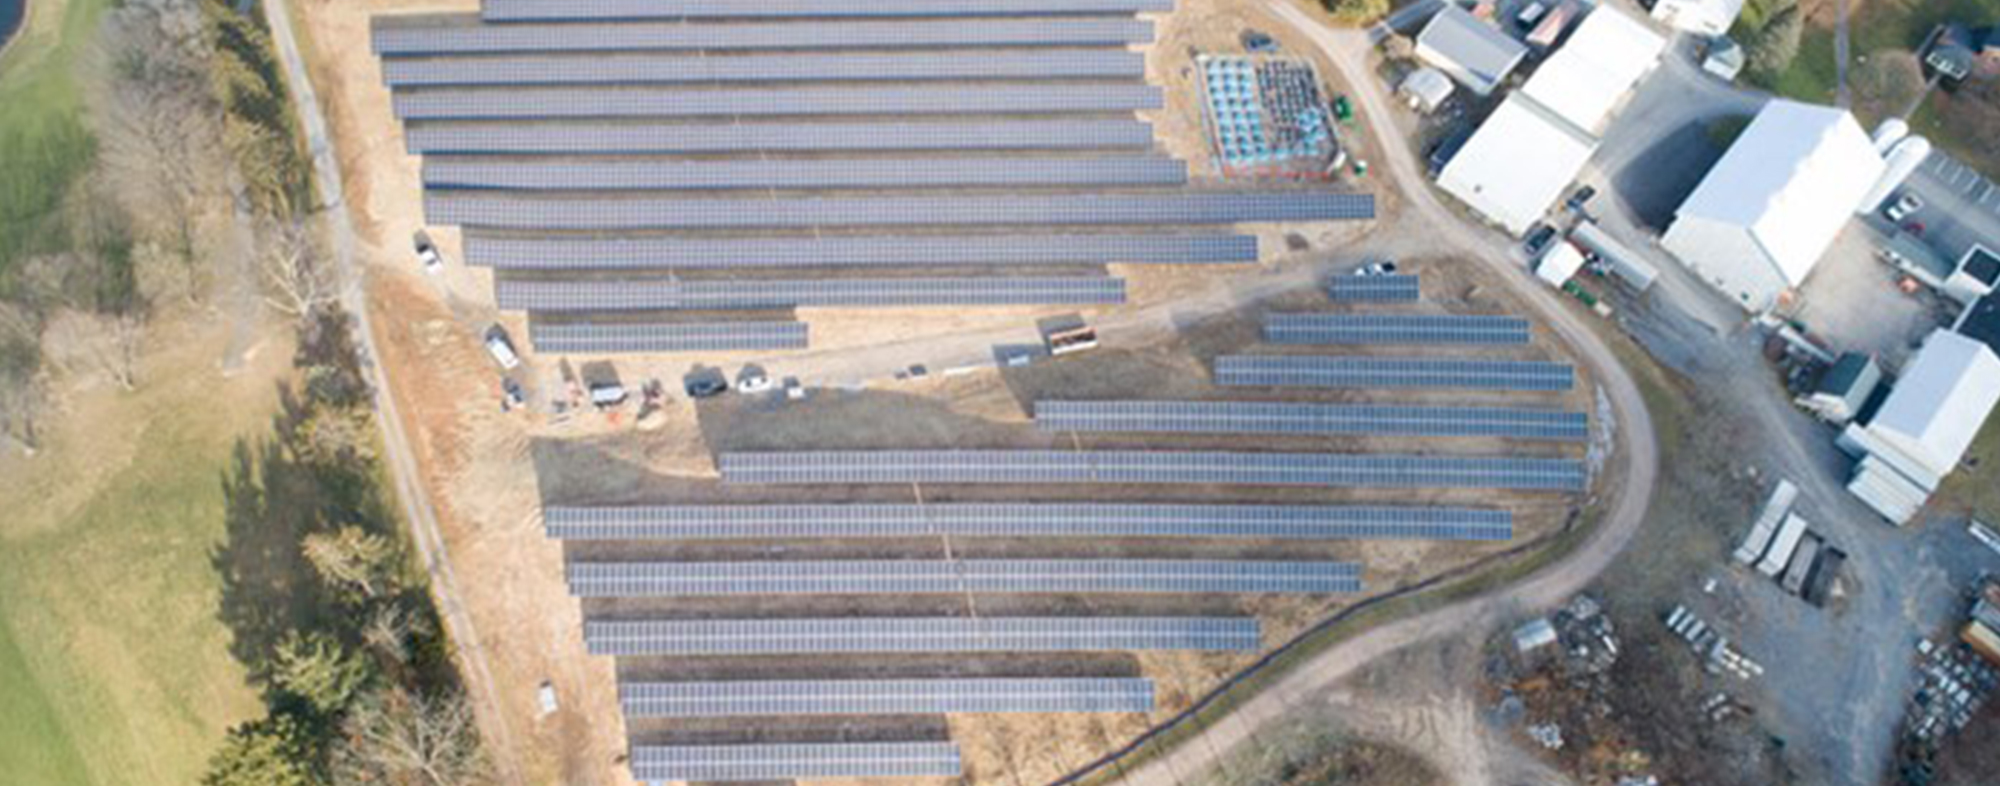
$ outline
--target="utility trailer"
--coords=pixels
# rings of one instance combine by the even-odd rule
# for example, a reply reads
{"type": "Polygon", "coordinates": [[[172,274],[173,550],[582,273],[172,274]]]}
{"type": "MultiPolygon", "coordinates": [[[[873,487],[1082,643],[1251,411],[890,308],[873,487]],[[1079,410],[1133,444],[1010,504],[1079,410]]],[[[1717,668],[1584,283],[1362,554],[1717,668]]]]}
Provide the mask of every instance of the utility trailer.
{"type": "Polygon", "coordinates": [[[1788,513],[1769,550],[1757,565],[1757,570],[1767,577],[1778,578],[1789,563],[1794,552],[1807,533],[1809,524],[1800,516],[1788,513]]]}
{"type": "Polygon", "coordinates": [[[1745,565],[1755,565],[1768,549],[1772,540],[1798,496],[1798,489],[1787,480],[1780,480],[1743,542],[1734,553],[1735,561],[1745,565]]]}

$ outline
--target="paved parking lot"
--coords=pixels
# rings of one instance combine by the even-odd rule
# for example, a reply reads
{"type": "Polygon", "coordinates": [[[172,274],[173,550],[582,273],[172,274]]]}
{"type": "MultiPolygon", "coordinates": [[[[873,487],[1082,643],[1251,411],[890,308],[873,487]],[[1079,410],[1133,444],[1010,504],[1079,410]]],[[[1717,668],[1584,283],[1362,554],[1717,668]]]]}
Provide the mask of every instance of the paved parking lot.
{"type": "Polygon", "coordinates": [[[1976,243],[2000,251],[2000,184],[1941,152],[1934,152],[1903,185],[1902,190],[1916,193],[1926,204],[1911,219],[1923,223],[1925,239],[1949,259],[1955,262],[1976,243]]]}

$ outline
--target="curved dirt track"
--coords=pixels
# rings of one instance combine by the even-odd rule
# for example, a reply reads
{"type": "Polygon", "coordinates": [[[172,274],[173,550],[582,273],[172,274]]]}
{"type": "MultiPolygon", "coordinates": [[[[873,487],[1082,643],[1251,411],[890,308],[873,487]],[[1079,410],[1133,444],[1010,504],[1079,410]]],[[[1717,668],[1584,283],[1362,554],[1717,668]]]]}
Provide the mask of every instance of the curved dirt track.
{"type": "Polygon", "coordinates": [[[1405,199],[1397,223],[1420,225],[1440,252],[1488,264],[1538,317],[1573,348],[1579,361],[1591,370],[1610,400],[1623,442],[1622,461],[1609,464],[1620,474],[1600,481],[1616,495],[1614,505],[1578,550],[1518,584],[1367,631],[1321,652],[1237,707],[1225,723],[1217,723],[1124,775],[1122,782],[1147,786],[1191,782],[1264,724],[1282,718],[1300,697],[1324,690],[1374,660],[1402,648],[1490,626],[1522,610],[1553,607],[1582,589],[1609,566],[1637,534],[1650,504],[1658,466],[1657,442],[1641,392],[1608,346],[1550,290],[1532,278],[1507,254],[1514,242],[1494,231],[1472,226],[1441,204],[1417,166],[1418,159],[1403,132],[1388,121],[1393,109],[1367,59],[1372,48],[1365,31],[1331,28],[1321,17],[1286,0],[1270,0],[1269,12],[1309,37],[1342,74],[1372,135],[1383,145],[1386,159],[1377,170],[1405,199]]]}

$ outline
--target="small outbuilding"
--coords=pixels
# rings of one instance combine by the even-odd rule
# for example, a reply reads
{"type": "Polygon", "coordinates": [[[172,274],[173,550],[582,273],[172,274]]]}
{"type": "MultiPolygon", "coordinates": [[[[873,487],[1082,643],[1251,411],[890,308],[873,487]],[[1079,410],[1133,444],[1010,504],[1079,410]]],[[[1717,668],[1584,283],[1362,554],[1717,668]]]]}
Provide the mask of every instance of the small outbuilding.
{"type": "Polygon", "coordinates": [[[1954,81],[1962,80],[1969,76],[1980,56],[1983,45],[1965,25],[1949,24],[1941,28],[1924,54],[1924,63],[1933,73],[1954,81]]]}
{"type": "Polygon", "coordinates": [[[1908,522],[1960,461],[2000,398],[2000,359],[1985,342],[1942,328],[1928,337],[1880,407],[1866,423],[1850,424],[1839,437],[1840,448],[1862,459],[1847,488],[1897,526],[1908,522]]]}
{"type": "Polygon", "coordinates": [[[1440,70],[1427,66],[1415,70],[1404,79],[1398,88],[1398,93],[1402,95],[1409,101],[1412,108],[1424,113],[1434,112],[1451,96],[1455,89],[1452,80],[1440,70]]]}
{"type": "Polygon", "coordinates": [[[1703,35],[1720,36],[1727,32],[1741,12],[1744,5],[1744,0],[1656,0],[1651,13],[1654,19],[1680,30],[1703,35]]]}
{"type": "Polygon", "coordinates": [[[1822,374],[1812,392],[1800,398],[1797,402],[1834,425],[1844,426],[1857,416],[1882,382],[1881,368],[1872,355],[1856,352],[1847,352],[1822,374]]]}
{"type": "Polygon", "coordinates": [[[1416,39],[1415,54],[1422,61],[1444,72],[1469,90],[1480,96],[1488,95],[1518,66],[1527,53],[1526,46],[1452,2],[1448,2],[1428,22],[1416,39]]]}
{"type": "Polygon", "coordinates": [[[1542,257],[1535,267],[1536,276],[1551,286],[1560,287],[1582,269],[1586,262],[1585,255],[1573,244],[1565,240],[1554,243],[1542,257]]]}
{"type": "Polygon", "coordinates": [[[1704,71],[1725,81],[1734,81],[1746,65],[1746,55],[1744,49],[1732,39],[1725,36],[1719,36],[1710,40],[1701,66],[1704,71]]]}

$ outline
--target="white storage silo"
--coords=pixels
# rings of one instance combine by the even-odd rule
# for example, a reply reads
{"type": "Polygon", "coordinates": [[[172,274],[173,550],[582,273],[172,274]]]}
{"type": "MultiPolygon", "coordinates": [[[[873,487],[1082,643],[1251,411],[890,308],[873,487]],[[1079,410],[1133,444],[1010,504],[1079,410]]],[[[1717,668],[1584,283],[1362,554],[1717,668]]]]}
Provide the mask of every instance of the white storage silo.
{"type": "Polygon", "coordinates": [[[1922,136],[1908,136],[1896,144],[1886,158],[1886,168],[1873,186],[1863,197],[1856,209],[1857,214],[1865,214],[1878,208],[1889,196],[1931,153],[1931,144],[1922,136]]]}

